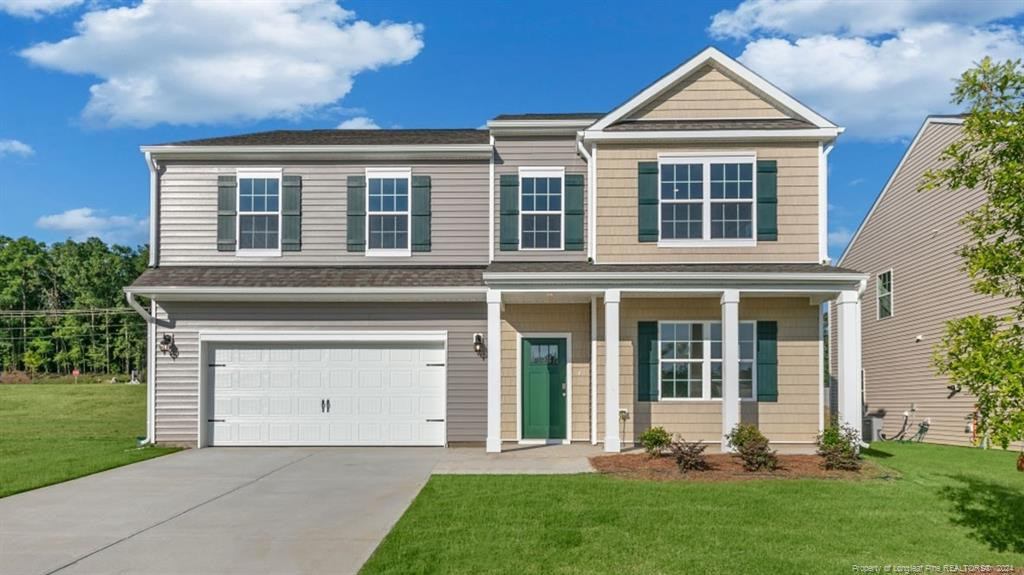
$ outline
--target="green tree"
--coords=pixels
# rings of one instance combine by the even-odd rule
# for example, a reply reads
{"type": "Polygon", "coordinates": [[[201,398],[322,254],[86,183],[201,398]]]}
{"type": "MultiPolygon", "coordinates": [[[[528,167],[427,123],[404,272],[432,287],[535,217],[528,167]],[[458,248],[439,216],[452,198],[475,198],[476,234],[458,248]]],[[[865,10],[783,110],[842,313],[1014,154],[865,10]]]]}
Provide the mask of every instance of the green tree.
{"type": "MultiPolygon", "coordinates": [[[[939,371],[977,397],[979,413],[978,434],[1005,448],[1012,442],[1024,440],[1024,70],[1019,59],[996,63],[987,57],[975,67],[963,73],[953,93],[953,103],[969,105],[962,136],[941,153],[946,166],[926,173],[922,190],[949,190],[980,189],[987,195],[985,203],[962,219],[972,238],[960,251],[977,293],[1008,298],[1013,302],[1012,313],[1004,317],[974,315],[947,321],[945,336],[936,348],[935,362],[939,371]]],[[[1023,450],[1019,462],[1024,465],[1023,450]]]]}

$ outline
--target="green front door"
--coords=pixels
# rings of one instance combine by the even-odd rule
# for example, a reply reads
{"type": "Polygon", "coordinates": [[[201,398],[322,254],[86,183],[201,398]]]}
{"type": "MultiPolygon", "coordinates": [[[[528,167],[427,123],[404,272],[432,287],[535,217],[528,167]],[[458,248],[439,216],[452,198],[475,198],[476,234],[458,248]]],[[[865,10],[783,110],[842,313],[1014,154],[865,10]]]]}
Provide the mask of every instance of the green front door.
{"type": "Polygon", "coordinates": [[[567,363],[565,338],[539,338],[535,337],[522,339],[522,438],[527,439],[566,439],[566,400],[567,388],[566,373],[567,363]]]}

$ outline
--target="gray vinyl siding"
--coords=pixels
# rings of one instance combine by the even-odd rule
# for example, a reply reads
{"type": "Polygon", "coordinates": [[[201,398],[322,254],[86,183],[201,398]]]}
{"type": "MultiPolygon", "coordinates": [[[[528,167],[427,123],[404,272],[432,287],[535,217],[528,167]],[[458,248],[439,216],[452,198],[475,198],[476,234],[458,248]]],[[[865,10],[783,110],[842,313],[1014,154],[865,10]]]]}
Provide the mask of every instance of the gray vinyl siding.
{"type": "Polygon", "coordinates": [[[242,257],[233,252],[217,252],[217,175],[234,175],[239,165],[225,162],[167,161],[160,180],[159,265],[402,265],[487,264],[488,254],[486,241],[488,226],[488,161],[434,161],[246,163],[244,167],[282,167],[285,175],[302,176],[302,222],[301,251],[284,253],[279,257],[242,257]],[[372,257],[346,251],[346,180],[348,175],[363,175],[370,166],[411,167],[413,175],[431,176],[432,220],[432,244],[430,252],[416,252],[410,257],[372,257]]]}
{"type": "MultiPolygon", "coordinates": [[[[974,399],[964,392],[948,400],[948,379],[937,375],[932,363],[932,351],[943,335],[945,320],[972,314],[1004,314],[1010,310],[1010,302],[974,293],[957,250],[968,241],[968,232],[958,221],[985,201],[981,191],[916,191],[924,172],[939,165],[939,153],[960,134],[961,125],[929,124],[925,130],[841,263],[845,267],[870,274],[862,303],[862,337],[866,406],[869,412],[885,409],[884,430],[894,434],[902,425],[902,413],[916,404],[915,423],[930,417],[931,426],[926,439],[930,442],[969,445],[969,435],[965,433],[966,419],[973,411],[974,399]],[[877,275],[891,268],[893,281],[893,316],[877,320],[877,275]]],[[[836,356],[833,352],[830,362],[835,370],[836,356]]],[[[834,319],[832,333],[836,332],[834,319]]]]}
{"type": "MultiPolygon", "coordinates": [[[[565,174],[583,174],[586,187],[587,165],[577,153],[575,135],[566,136],[541,136],[503,137],[495,139],[495,203],[493,207],[495,222],[494,248],[495,261],[578,261],[587,259],[586,247],[581,251],[500,251],[500,177],[504,174],[518,174],[519,167],[565,167],[565,174]]],[[[587,217],[589,200],[585,191],[584,196],[584,239],[586,244],[588,226],[587,217]]]]}
{"type": "Polygon", "coordinates": [[[156,441],[196,445],[199,420],[199,332],[205,330],[272,330],[281,331],[316,330],[365,330],[369,331],[448,330],[447,383],[447,438],[449,442],[483,442],[486,434],[486,361],[472,350],[473,333],[486,333],[486,304],[469,302],[451,303],[202,303],[165,302],[157,305],[157,319],[172,321],[171,327],[157,326],[157,341],[166,333],[172,333],[179,353],[177,359],[156,351],[155,396],[155,413],[156,441]]]}

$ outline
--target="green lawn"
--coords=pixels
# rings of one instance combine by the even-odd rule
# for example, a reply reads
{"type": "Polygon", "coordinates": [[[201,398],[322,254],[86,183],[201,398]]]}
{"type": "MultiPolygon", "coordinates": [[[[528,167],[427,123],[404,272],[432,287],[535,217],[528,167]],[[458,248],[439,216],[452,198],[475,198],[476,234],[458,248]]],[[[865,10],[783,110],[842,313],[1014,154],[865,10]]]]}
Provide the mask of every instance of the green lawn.
{"type": "Polygon", "coordinates": [[[136,448],[136,436],[145,436],[146,390],[145,385],[77,384],[47,384],[0,384],[0,497],[166,454],[176,450],[169,448],[136,448]]]}
{"type": "Polygon", "coordinates": [[[363,569],[362,573],[690,573],[851,573],[854,565],[1001,564],[1024,566],[1024,474],[1015,471],[1015,453],[918,444],[882,444],[867,453],[872,460],[893,471],[896,478],[852,481],[828,480],[774,480],[713,483],[650,483],[592,475],[562,476],[434,476],[363,569]]]}

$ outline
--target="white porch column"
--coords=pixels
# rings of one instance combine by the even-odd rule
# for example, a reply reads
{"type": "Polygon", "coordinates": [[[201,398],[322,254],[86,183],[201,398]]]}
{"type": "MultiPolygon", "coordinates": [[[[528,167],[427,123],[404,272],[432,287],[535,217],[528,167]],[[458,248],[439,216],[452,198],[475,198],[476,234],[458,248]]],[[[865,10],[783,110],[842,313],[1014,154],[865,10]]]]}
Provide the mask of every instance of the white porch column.
{"type": "Polygon", "coordinates": [[[722,388],[722,451],[731,451],[724,438],[740,421],[739,380],[739,290],[726,290],[722,293],[721,300],[722,328],[722,373],[723,377],[722,388]]]}
{"type": "Polygon", "coordinates": [[[619,351],[619,310],[621,295],[619,290],[612,289],[605,292],[604,300],[605,310],[605,418],[604,452],[621,452],[621,439],[619,435],[619,394],[620,390],[619,381],[620,370],[619,351]]]}
{"type": "Polygon", "coordinates": [[[840,293],[836,306],[837,324],[838,393],[839,423],[851,426],[859,432],[862,428],[861,351],[861,309],[859,290],[845,290],[840,293]]]}
{"type": "Polygon", "coordinates": [[[487,290],[487,335],[486,346],[487,368],[487,427],[486,452],[501,453],[501,308],[502,294],[500,290],[487,290]]]}

